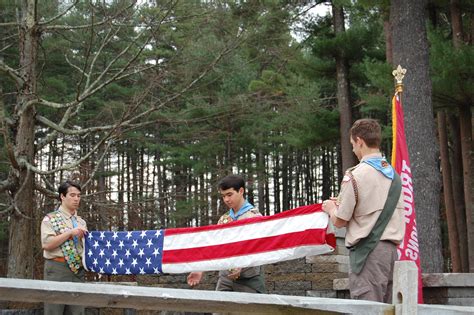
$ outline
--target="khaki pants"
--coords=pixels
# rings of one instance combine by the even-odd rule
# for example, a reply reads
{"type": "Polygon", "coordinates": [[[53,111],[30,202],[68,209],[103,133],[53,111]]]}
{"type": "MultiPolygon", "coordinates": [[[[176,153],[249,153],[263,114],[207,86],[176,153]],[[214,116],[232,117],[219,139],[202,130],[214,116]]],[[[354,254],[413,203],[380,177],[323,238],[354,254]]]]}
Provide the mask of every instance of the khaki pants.
{"type": "Polygon", "coordinates": [[[398,259],[396,245],[389,241],[380,241],[371,253],[370,253],[362,270],[359,274],[355,274],[350,271],[349,274],[349,284],[350,294],[352,299],[377,301],[387,303],[392,303],[393,274],[394,266],[394,262],[398,259]]]}
{"type": "MultiPolygon", "coordinates": [[[[66,263],[57,262],[52,260],[46,260],[44,267],[44,280],[66,282],[84,282],[84,269],[81,269],[78,274],[74,274],[69,268],[66,263]]],[[[64,314],[71,315],[85,315],[85,306],[75,305],[54,304],[44,303],[44,315],[60,315],[64,314]]],[[[48,301],[53,303],[55,301],[48,301]]]]}

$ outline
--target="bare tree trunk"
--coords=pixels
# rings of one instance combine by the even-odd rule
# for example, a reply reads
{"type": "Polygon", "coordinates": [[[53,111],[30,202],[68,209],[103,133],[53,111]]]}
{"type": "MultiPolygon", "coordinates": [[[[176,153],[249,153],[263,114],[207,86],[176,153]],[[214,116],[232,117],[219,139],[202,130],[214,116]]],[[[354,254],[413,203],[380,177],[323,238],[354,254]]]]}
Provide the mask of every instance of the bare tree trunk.
{"type": "Polygon", "coordinates": [[[259,210],[263,213],[266,213],[265,204],[265,197],[264,184],[266,180],[265,171],[265,163],[264,154],[261,149],[258,149],[257,156],[256,154],[257,166],[257,182],[258,188],[257,186],[258,200],[258,206],[259,210]]]}
{"type": "MultiPolygon", "coordinates": [[[[471,180],[473,174],[471,169],[472,157],[472,117],[470,99],[467,104],[461,104],[459,116],[461,129],[461,147],[464,176],[464,193],[466,217],[467,240],[469,272],[474,272],[474,224],[473,219],[474,213],[474,209],[472,205],[472,197],[471,180]]],[[[453,34],[453,45],[455,49],[459,49],[463,43],[464,37],[462,18],[459,6],[459,0],[451,0],[450,3],[451,19],[451,23],[453,34]]]]}
{"type": "Polygon", "coordinates": [[[392,0],[390,20],[392,24],[393,64],[400,65],[408,70],[404,80],[404,101],[405,123],[408,148],[412,165],[414,194],[417,216],[417,223],[421,253],[421,264],[424,272],[443,272],[443,260],[441,250],[441,231],[439,221],[439,204],[440,178],[438,166],[439,153],[436,141],[434,120],[432,105],[431,81],[429,74],[429,50],[425,26],[426,16],[426,0],[413,1],[409,0],[392,0]]]}
{"type": "Polygon", "coordinates": [[[37,54],[40,34],[37,23],[36,9],[36,1],[22,1],[19,32],[20,36],[20,73],[25,83],[18,87],[18,95],[15,113],[19,119],[16,132],[16,160],[20,162],[18,166],[17,172],[11,172],[9,176],[14,177],[15,187],[10,192],[15,210],[11,217],[9,237],[8,268],[7,276],[11,278],[33,278],[34,254],[35,247],[32,241],[37,218],[37,211],[33,193],[35,188],[34,179],[34,174],[28,171],[26,165],[22,165],[21,159],[33,165],[35,155],[34,146],[34,125],[35,107],[26,105],[36,96],[36,74],[37,54]]]}
{"type": "Polygon", "coordinates": [[[274,156],[274,161],[275,165],[273,171],[274,174],[273,177],[274,201],[275,213],[279,213],[281,212],[280,193],[280,175],[279,177],[280,169],[280,157],[277,150],[276,149],[274,156]]]}
{"type": "MultiPolygon", "coordinates": [[[[352,114],[350,90],[350,84],[348,78],[348,67],[345,56],[342,53],[336,57],[337,91],[337,97],[340,116],[340,137],[342,160],[342,168],[345,170],[357,164],[356,159],[352,151],[352,146],[349,139],[351,124],[352,126],[352,114]]],[[[332,3],[332,7],[334,28],[336,36],[345,32],[344,21],[344,15],[343,8],[332,3]]]]}
{"type": "Polygon", "coordinates": [[[459,0],[450,0],[450,4],[451,22],[453,34],[453,45],[456,49],[460,48],[463,42],[463,33],[462,20],[460,8],[459,0]]]}
{"type": "Polygon", "coordinates": [[[473,148],[472,122],[473,118],[470,106],[464,106],[460,108],[460,119],[461,139],[464,182],[464,189],[466,212],[466,220],[468,240],[469,256],[469,272],[474,272],[474,207],[473,205],[474,199],[473,197],[474,193],[472,185],[472,175],[474,172],[474,163],[472,162],[473,148]]]}
{"type": "Polygon", "coordinates": [[[199,195],[198,195],[200,214],[200,221],[198,225],[208,225],[210,224],[209,219],[209,213],[207,205],[207,196],[205,187],[205,177],[202,173],[199,177],[199,195]]]}
{"type": "Polygon", "coordinates": [[[304,157],[301,151],[296,151],[294,154],[294,159],[296,160],[294,174],[294,191],[293,198],[290,199],[290,207],[291,209],[302,204],[302,195],[301,188],[300,190],[302,180],[304,163],[303,162],[304,157]]]}
{"type": "MultiPolygon", "coordinates": [[[[123,151],[119,150],[118,150],[117,154],[118,158],[117,165],[118,163],[118,186],[117,184],[118,192],[118,204],[121,205],[125,205],[124,194],[125,187],[124,189],[125,179],[125,162],[126,160],[124,156],[125,155],[123,151]]],[[[125,207],[121,207],[120,211],[119,216],[118,226],[120,230],[124,230],[125,228],[125,207]]]]}
{"type": "Polygon", "coordinates": [[[282,205],[281,211],[284,211],[288,209],[287,207],[288,201],[289,180],[288,176],[289,162],[289,157],[287,153],[285,151],[282,156],[282,164],[281,171],[282,177],[281,175],[282,185],[282,200],[281,207],[282,205]]]}
{"type": "Polygon", "coordinates": [[[385,40],[386,56],[386,60],[388,64],[393,64],[392,42],[392,38],[390,24],[390,19],[389,21],[390,16],[387,12],[383,12],[384,20],[383,24],[383,28],[385,40]]]}
{"type": "Polygon", "coordinates": [[[456,216],[460,246],[460,255],[462,272],[469,272],[469,265],[468,254],[469,250],[468,245],[466,218],[466,212],[463,185],[462,155],[461,148],[459,126],[459,119],[453,114],[448,115],[449,122],[448,124],[451,131],[452,145],[452,152],[451,167],[452,173],[454,208],[456,212],[456,216]]]}
{"type": "Polygon", "coordinates": [[[305,153],[306,153],[305,167],[304,174],[304,182],[305,188],[304,190],[306,194],[304,201],[307,204],[313,204],[316,197],[312,186],[316,184],[313,179],[312,176],[312,164],[313,158],[311,154],[311,150],[307,149],[305,153]]]}
{"type": "Polygon", "coordinates": [[[451,170],[449,160],[448,141],[446,124],[447,124],[445,111],[438,111],[438,125],[440,149],[441,164],[443,183],[443,187],[445,206],[448,229],[448,235],[451,259],[452,267],[452,272],[461,272],[461,267],[459,243],[459,237],[458,235],[456,215],[454,207],[454,202],[452,188],[452,181],[451,170]]]}
{"type": "MultiPolygon", "coordinates": [[[[211,189],[210,188],[211,194],[211,220],[212,224],[216,224],[218,221],[220,213],[219,214],[218,203],[218,194],[214,193],[215,190],[217,190],[217,176],[216,172],[212,172],[211,175],[210,183],[211,189]]],[[[217,164],[218,162],[216,159],[215,163],[217,164]]]]}
{"type": "Polygon", "coordinates": [[[330,159],[331,157],[328,151],[328,147],[323,147],[322,150],[321,169],[322,167],[322,197],[321,195],[322,200],[330,199],[328,198],[331,197],[331,183],[333,176],[331,176],[331,166],[330,159]]]}

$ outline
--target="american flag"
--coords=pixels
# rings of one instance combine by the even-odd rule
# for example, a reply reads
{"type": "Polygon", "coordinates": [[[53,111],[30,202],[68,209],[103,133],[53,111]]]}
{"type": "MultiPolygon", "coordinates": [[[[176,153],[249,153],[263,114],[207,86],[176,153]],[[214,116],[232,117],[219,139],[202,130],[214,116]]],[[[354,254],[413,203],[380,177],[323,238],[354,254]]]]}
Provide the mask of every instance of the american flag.
{"type": "Polygon", "coordinates": [[[234,268],[256,266],[313,255],[325,254],[335,249],[335,238],[326,213],[322,212],[320,203],[290,210],[271,216],[257,217],[235,221],[226,224],[205,226],[192,228],[174,228],[159,230],[129,231],[90,231],[85,239],[84,265],[86,269],[97,273],[115,275],[142,274],[181,273],[193,271],[223,270],[234,268]]]}

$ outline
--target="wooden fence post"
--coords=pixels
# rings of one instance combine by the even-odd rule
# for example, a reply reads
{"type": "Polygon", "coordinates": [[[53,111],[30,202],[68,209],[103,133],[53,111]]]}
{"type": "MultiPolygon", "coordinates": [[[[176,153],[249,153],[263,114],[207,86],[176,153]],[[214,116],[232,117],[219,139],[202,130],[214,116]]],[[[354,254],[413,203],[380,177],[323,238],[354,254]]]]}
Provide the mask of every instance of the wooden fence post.
{"type": "Polygon", "coordinates": [[[404,315],[408,314],[413,315],[417,315],[418,303],[418,270],[414,261],[396,261],[394,266],[393,287],[393,303],[395,306],[395,315],[404,315]]]}

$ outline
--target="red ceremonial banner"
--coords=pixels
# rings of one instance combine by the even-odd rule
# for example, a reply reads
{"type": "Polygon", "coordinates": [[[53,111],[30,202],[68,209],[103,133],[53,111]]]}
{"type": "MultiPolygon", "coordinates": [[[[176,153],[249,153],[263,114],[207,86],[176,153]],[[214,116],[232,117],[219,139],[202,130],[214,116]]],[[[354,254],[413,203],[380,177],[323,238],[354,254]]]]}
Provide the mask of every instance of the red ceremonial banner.
{"type": "Polygon", "coordinates": [[[418,268],[418,279],[419,283],[418,296],[418,303],[423,303],[423,298],[420,259],[419,245],[417,233],[416,218],[413,187],[412,182],[412,176],[404,126],[404,118],[402,105],[399,94],[395,94],[392,101],[392,131],[393,137],[392,160],[392,165],[400,176],[402,184],[402,190],[404,205],[404,217],[406,226],[406,230],[403,242],[398,247],[398,254],[399,260],[411,260],[415,262],[418,268]]]}

